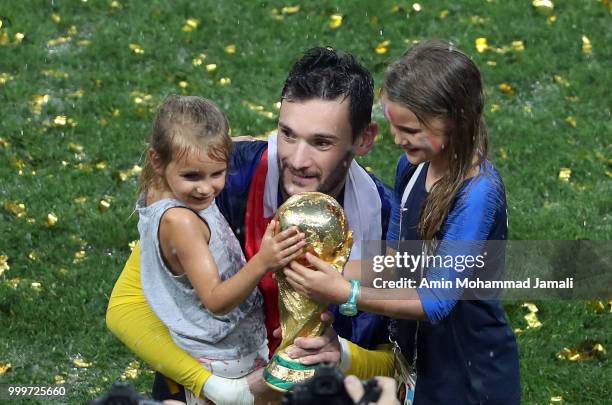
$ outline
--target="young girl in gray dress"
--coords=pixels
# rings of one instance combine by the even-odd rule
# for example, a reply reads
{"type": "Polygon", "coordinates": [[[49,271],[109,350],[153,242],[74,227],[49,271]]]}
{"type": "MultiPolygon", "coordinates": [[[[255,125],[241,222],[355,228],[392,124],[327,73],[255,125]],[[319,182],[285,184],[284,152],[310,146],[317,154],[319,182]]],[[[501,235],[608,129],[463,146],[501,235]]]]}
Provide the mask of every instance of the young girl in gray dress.
{"type": "MultiPolygon", "coordinates": [[[[152,309],[167,326],[175,342],[198,360],[215,375],[227,378],[240,378],[265,364],[269,360],[261,296],[256,286],[265,273],[282,267],[301,254],[304,235],[291,228],[274,236],[275,224],[273,220],[267,228],[259,251],[247,264],[238,242],[229,225],[215,204],[215,198],[224,187],[232,143],[226,118],[214,103],[195,96],[170,96],[164,100],[157,112],[147,153],[147,162],[141,178],[141,194],[136,207],[139,214],[142,280],[143,291],[152,309]]],[[[188,402],[196,403],[197,395],[188,394],[188,402]]]]}

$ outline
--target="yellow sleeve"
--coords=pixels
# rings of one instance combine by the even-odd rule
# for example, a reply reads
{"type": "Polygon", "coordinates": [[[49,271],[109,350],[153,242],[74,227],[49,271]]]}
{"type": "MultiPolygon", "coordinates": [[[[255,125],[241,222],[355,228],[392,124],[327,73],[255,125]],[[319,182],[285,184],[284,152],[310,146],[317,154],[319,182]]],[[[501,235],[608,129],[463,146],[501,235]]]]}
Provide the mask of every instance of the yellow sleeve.
{"type": "Polygon", "coordinates": [[[368,379],[377,376],[388,376],[393,377],[394,360],[394,356],[391,345],[387,344],[378,346],[375,350],[371,350],[365,349],[351,342],[347,342],[351,356],[350,366],[345,374],[349,375],[352,374],[361,379],[368,379]]]}
{"type": "Polygon", "coordinates": [[[192,392],[200,394],[205,383],[211,374],[195,359],[176,345],[172,339],[167,328],[148,305],[141,286],[139,244],[134,249],[113,289],[109,302],[106,315],[106,323],[111,332],[139,357],[160,373],[184,386],[192,392]]]}

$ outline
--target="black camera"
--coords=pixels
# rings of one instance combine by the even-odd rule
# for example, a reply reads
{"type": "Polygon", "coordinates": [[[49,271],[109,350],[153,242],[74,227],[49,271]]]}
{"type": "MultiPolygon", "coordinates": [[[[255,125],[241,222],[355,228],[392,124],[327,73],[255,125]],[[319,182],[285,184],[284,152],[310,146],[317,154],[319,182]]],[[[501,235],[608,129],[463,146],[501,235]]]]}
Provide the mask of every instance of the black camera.
{"type": "MultiPolygon", "coordinates": [[[[287,392],[282,399],[281,405],[297,405],[306,404],[329,405],[355,405],[345,388],[343,374],[330,363],[322,363],[316,370],[313,377],[303,382],[296,384],[292,391],[287,392]]],[[[357,404],[358,405],[377,401],[381,394],[381,390],[374,378],[366,381],[362,382],[364,389],[364,394],[357,404]]]]}

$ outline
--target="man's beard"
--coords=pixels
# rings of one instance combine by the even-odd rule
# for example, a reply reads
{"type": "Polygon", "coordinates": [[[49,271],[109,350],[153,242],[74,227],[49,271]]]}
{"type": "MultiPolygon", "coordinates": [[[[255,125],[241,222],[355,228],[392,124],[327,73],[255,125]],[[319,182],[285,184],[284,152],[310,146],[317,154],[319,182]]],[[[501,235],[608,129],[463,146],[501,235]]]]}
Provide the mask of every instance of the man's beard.
{"type": "MultiPolygon", "coordinates": [[[[329,175],[323,182],[319,183],[315,191],[330,195],[335,198],[337,198],[337,194],[343,186],[352,160],[354,156],[353,150],[349,150],[334,169],[330,171],[329,175]]],[[[289,173],[304,177],[317,177],[320,181],[321,175],[319,172],[314,172],[302,170],[295,170],[288,164],[281,160],[277,154],[278,165],[280,173],[280,184],[283,200],[294,194],[288,191],[284,183],[285,178],[285,172],[289,170],[289,173]]]]}

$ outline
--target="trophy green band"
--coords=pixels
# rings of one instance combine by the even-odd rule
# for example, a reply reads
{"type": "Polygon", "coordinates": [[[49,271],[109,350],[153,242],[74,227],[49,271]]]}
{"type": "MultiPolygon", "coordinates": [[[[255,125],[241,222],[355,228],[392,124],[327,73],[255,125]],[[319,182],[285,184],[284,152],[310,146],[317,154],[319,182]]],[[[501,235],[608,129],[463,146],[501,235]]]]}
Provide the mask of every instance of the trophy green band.
{"type": "MultiPolygon", "coordinates": [[[[342,207],[330,196],[316,192],[298,193],[290,198],[278,209],[276,216],[279,223],[279,232],[295,225],[306,235],[307,250],[334,266],[338,271],[342,270],[349,256],[352,243],[352,237],[342,207]]],[[[287,352],[297,337],[317,337],[323,334],[326,326],[320,319],[321,312],[326,309],[326,305],[312,301],[293,290],[281,270],[276,275],[279,292],[279,305],[282,340],[276,352],[264,371],[264,381],[272,388],[279,391],[290,390],[295,384],[314,376],[316,365],[304,365],[288,356],[287,352]]],[[[302,264],[308,265],[302,260],[302,264]]]]}

